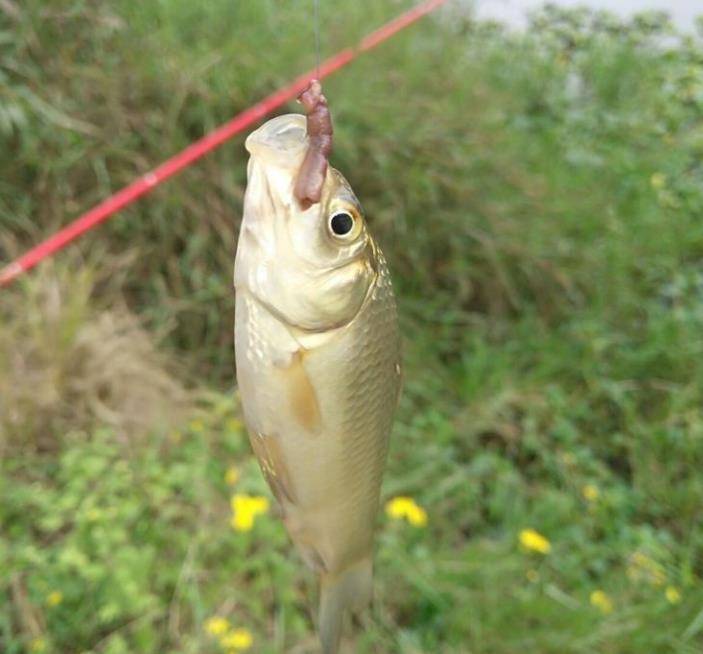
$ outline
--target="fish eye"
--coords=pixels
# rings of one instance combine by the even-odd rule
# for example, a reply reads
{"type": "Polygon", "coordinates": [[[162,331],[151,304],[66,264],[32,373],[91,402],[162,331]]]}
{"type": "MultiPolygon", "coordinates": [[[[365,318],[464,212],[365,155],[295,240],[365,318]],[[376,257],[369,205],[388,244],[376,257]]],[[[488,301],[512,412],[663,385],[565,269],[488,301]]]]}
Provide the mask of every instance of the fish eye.
{"type": "Polygon", "coordinates": [[[352,233],[354,228],[355,220],[354,216],[348,212],[344,211],[337,211],[331,217],[329,223],[330,229],[335,236],[341,237],[345,237],[352,233]]]}

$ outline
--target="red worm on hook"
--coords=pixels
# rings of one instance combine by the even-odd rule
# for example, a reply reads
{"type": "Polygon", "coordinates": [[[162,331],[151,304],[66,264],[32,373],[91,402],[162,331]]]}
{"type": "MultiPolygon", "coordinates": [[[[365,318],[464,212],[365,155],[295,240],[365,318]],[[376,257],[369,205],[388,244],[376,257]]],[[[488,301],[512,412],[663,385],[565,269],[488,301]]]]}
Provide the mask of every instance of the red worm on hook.
{"type": "Polygon", "coordinates": [[[328,158],[332,149],[332,139],[333,131],[331,118],[326,99],[322,92],[321,85],[318,80],[311,80],[310,85],[298,98],[305,110],[307,121],[307,131],[309,139],[309,145],[295,183],[294,194],[304,210],[320,201],[323,186],[328,166],[328,158]]]}

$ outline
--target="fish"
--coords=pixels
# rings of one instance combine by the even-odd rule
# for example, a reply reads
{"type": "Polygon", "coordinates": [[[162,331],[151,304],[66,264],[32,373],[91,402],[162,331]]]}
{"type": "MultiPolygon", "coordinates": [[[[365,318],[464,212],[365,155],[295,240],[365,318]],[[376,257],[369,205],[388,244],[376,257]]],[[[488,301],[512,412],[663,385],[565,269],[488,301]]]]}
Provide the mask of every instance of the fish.
{"type": "Polygon", "coordinates": [[[370,232],[364,211],[346,178],[332,166],[314,164],[320,182],[310,195],[309,183],[302,199],[296,195],[301,186],[299,174],[313,144],[306,115],[289,113],[271,119],[249,135],[245,144],[249,156],[243,214],[235,260],[235,352],[238,391],[251,446],[280,511],[284,525],[301,558],[320,578],[318,628],[323,654],[338,653],[344,614],[366,608],[372,596],[374,530],[393,420],[401,388],[401,352],[396,303],[387,262],[370,232]]]}

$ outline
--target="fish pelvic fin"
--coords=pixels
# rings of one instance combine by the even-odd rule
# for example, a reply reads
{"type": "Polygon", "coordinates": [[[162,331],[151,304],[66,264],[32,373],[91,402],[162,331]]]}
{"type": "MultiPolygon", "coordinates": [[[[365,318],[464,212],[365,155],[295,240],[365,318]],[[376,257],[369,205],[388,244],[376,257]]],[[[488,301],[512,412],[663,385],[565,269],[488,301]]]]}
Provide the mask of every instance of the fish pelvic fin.
{"type": "Polygon", "coordinates": [[[320,587],[319,632],[322,649],[322,654],[338,654],[344,615],[347,610],[357,611],[365,608],[371,600],[372,588],[372,559],[370,555],[337,573],[322,573],[320,587]]]}

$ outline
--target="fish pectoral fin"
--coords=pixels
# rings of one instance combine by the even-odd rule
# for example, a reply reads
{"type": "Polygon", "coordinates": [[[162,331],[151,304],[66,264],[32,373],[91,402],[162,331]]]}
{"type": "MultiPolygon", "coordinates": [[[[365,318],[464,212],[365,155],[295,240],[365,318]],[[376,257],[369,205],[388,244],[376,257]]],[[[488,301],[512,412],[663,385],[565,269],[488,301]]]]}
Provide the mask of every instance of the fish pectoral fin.
{"type": "Polygon", "coordinates": [[[341,635],[344,614],[348,610],[356,611],[365,607],[371,601],[372,585],[372,559],[370,555],[337,573],[325,573],[321,574],[320,589],[319,631],[323,654],[337,654],[341,635]]]}
{"type": "Polygon", "coordinates": [[[287,401],[292,415],[298,423],[307,433],[314,435],[318,433],[320,428],[320,410],[316,392],[305,368],[304,362],[305,350],[298,350],[292,356],[287,366],[279,368],[286,390],[287,401]]]}

